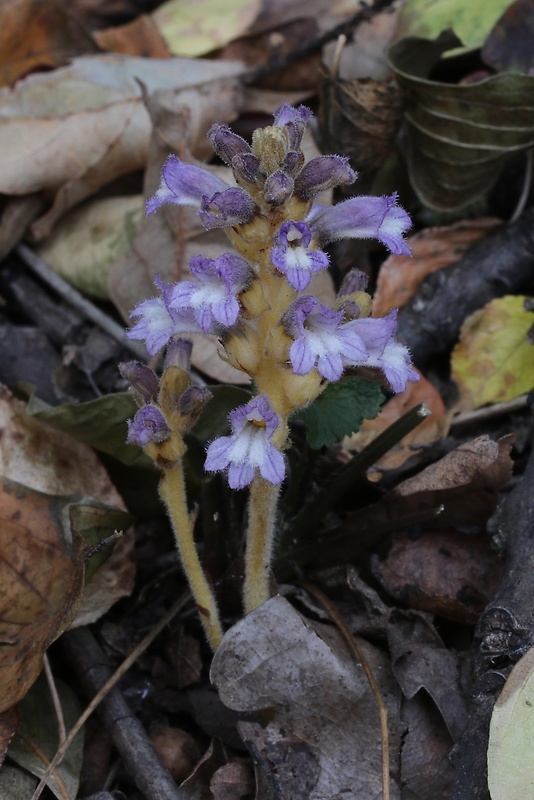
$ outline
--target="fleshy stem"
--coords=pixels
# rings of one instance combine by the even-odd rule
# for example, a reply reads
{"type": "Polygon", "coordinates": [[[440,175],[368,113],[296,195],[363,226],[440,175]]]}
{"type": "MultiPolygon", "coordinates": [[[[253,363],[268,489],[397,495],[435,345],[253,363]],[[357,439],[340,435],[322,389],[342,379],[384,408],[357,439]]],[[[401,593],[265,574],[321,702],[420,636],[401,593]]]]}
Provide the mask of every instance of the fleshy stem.
{"type": "Polygon", "coordinates": [[[249,613],[270,598],[269,580],[270,576],[270,567],[273,545],[277,505],[280,489],[280,485],[273,485],[257,474],[251,482],[249,504],[249,525],[247,535],[247,543],[245,557],[245,574],[244,599],[245,613],[249,613]]]}
{"type": "Polygon", "coordinates": [[[193,519],[188,510],[186,497],[183,467],[181,461],[173,468],[164,470],[160,488],[161,497],[165,503],[172,526],[182,566],[197,606],[206,636],[213,650],[217,650],[223,635],[217,606],[213,592],[207,580],[199,559],[194,540],[193,529],[193,519]]]}

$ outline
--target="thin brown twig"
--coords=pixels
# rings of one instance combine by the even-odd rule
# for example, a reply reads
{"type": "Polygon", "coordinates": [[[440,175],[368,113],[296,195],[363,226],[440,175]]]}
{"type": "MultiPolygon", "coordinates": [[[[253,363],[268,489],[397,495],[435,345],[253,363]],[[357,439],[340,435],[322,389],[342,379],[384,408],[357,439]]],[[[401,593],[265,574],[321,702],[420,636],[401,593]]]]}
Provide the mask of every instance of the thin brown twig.
{"type": "Polygon", "coordinates": [[[321,590],[311,582],[304,580],[299,584],[320,601],[336,625],[354,655],[361,663],[373,694],[379,714],[381,739],[382,759],[382,792],[383,800],[390,800],[389,761],[389,736],[387,708],[374,675],[358,643],[339,612],[335,606],[321,590]]]}
{"type": "Polygon", "coordinates": [[[47,654],[45,653],[43,660],[45,674],[48,684],[56,716],[58,728],[58,734],[59,746],[63,743],[66,738],[66,727],[63,712],[54,677],[52,672],[47,654]]]}
{"type": "Polygon", "coordinates": [[[61,761],[72,742],[86,721],[103,699],[116,685],[123,676],[163,630],[166,626],[179,612],[191,597],[190,592],[185,592],[174,604],[153,628],[132,651],[97,693],[69,732],[50,763],[34,793],[31,800],[39,800],[50,776],[61,761]]]}
{"type": "Polygon", "coordinates": [[[323,46],[336,39],[341,35],[345,35],[347,39],[351,39],[356,29],[363,23],[392,6],[395,0],[376,0],[370,5],[363,3],[359,10],[353,16],[327,31],[312,41],[295,50],[252,71],[244,76],[244,84],[250,85],[262,80],[274,72],[284,69],[292,64],[321,50],[323,46]]]}
{"type": "Polygon", "coordinates": [[[467,424],[474,422],[480,422],[498,417],[516,411],[521,411],[529,406],[528,396],[526,394],[512,400],[494,404],[460,414],[453,418],[451,422],[451,427],[467,424]]]}

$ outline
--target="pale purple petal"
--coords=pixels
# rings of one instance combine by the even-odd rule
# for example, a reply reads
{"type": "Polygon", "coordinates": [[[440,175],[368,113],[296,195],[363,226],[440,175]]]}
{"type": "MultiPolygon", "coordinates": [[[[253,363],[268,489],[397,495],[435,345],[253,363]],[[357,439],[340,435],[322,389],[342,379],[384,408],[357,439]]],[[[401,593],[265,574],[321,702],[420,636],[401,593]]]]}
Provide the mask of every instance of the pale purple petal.
{"type": "Polygon", "coordinates": [[[301,121],[299,122],[307,123],[313,115],[313,113],[310,109],[303,105],[301,105],[297,108],[286,103],[285,103],[276,110],[274,116],[274,126],[283,126],[290,122],[301,121]]]}
{"type": "Polygon", "coordinates": [[[154,196],[146,202],[146,213],[150,214],[166,203],[172,203],[178,205],[190,206],[199,208],[203,197],[211,197],[217,192],[221,192],[227,189],[227,184],[204,169],[186,163],[171,155],[163,167],[161,184],[154,196]]]}
{"type": "Polygon", "coordinates": [[[411,226],[410,216],[397,203],[397,194],[395,193],[389,197],[355,197],[331,207],[315,206],[306,219],[314,235],[322,242],[328,242],[344,238],[378,238],[394,255],[411,254],[411,250],[404,240],[403,235],[411,226]]]}
{"type": "Polygon", "coordinates": [[[229,417],[232,429],[232,435],[214,440],[208,447],[205,468],[209,472],[227,470],[230,488],[241,489],[250,484],[257,470],[267,480],[276,484],[281,482],[285,475],[285,463],[282,455],[269,441],[279,424],[278,418],[266,397],[260,395],[253,398],[245,405],[233,410],[229,417]]]}
{"type": "Polygon", "coordinates": [[[303,336],[293,342],[290,347],[289,356],[293,371],[296,375],[303,375],[308,373],[314,368],[317,356],[314,350],[309,346],[305,337],[303,336]]]}
{"type": "Polygon", "coordinates": [[[169,303],[172,287],[165,285],[157,277],[155,283],[162,293],[162,297],[156,297],[143,301],[129,314],[133,318],[139,318],[138,322],[127,332],[127,336],[132,339],[144,341],[149,355],[156,355],[169,341],[171,337],[186,333],[199,333],[200,329],[194,317],[193,311],[189,308],[171,309],[169,303]]]}
{"type": "Polygon", "coordinates": [[[308,249],[311,239],[311,231],[307,223],[295,221],[287,221],[281,225],[276,238],[277,243],[271,250],[271,261],[278,271],[285,275],[290,285],[298,291],[304,290],[310,282],[312,274],[329,266],[328,256],[322,250],[308,249]]]}

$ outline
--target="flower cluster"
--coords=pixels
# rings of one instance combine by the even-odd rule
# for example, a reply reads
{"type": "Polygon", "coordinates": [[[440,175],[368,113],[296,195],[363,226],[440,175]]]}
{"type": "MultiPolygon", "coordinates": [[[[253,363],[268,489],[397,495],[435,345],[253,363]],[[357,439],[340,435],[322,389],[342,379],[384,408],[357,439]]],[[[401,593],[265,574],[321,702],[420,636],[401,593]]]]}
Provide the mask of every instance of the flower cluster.
{"type": "MultiPolygon", "coordinates": [[[[346,367],[373,367],[381,371],[393,392],[403,392],[407,382],[419,379],[406,348],[395,339],[396,311],[381,319],[369,317],[370,301],[362,274],[354,270],[343,283],[334,308],[327,307],[308,291],[313,274],[328,267],[327,243],[343,238],[376,238],[394,254],[410,253],[403,235],[410,225],[409,217],[397,202],[396,194],[386,197],[354,197],[329,208],[316,203],[317,196],[326,189],[353,183],[356,177],[346,158],[334,155],[315,158],[306,163],[300,145],[311,114],[308,108],[283,105],[275,114],[273,126],[255,131],[251,145],[225,125],[214,125],[209,134],[215,152],[232,170],[236,185],[231,187],[208,171],[170,156],[163,168],[161,186],[147,204],[148,215],[166,203],[195,207],[206,230],[223,228],[235,250],[212,260],[198,255],[190,261],[190,279],[168,286],[157,280],[159,295],[143,302],[131,313],[135,323],[128,335],[145,342],[150,355],[192,333],[214,334],[221,339],[228,362],[251,375],[259,394],[230,415],[231,434],[210,443],[205,464],[206,471],[226,471],[231,488],[244,488],[257,476],[276,486],[285,476],[284,449],[287,445],[288,419],[293,412],[314,400],[329,382],[340,380],[346,367]]],[[[129,440],[144,446],[163,447],[173,432],[173,424],[153,399],[147,400],[130,426],[129,440]]]]}

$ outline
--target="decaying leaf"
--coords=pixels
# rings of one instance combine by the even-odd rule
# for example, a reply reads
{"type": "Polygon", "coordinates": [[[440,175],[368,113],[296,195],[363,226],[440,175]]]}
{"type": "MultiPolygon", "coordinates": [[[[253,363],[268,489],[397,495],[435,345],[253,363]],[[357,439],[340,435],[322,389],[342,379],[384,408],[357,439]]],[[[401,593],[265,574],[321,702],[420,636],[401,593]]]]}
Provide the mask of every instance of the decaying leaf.
{"type": "Polygon", "coordinates": [[[146,14],[141,14],[129,23],[95,31],[93,36],[102,49],[113,52],[148,58],[162,59],[172,57],[152,17],[146,14]]]}
{"type": "Polygon", "coordinates": [[[477,408],[486,404],[510,400],[530,391],[534,385],[534,344],[529,338],[529,333],[534,323],[534,312],[526,307],[527,298],[520,296],[506,296],[494,300],[465,320],[460,333],[460,339],[452,354],[452,375],[460,389],[460,407],[464,410],[477,408]]]}
{"type": "Polygon", "coordinates": [[[6,710],[23,697],[42,669],[42,657],[46,649],[73,621],[80,605],[84,579],[84,545],[80,537],[74,536],[70,542],[62,521],[64,501],[55,500],[4,478],[0,484],[1,530],[0,627],[0,711],[6,710]]]}
{"type": "Polygon", "coordinates": [[[406,533],[393,534],[391,546],[385,559],[373,558],[373,572],[389,595],[399,602],[411,608],[422,610],[462,624],[474,624],[494,594],[502,575],[503,563],[492,549],[491,542],[486,534],[468,535],[452,530],[428,531],[416,538],[406,533]]]}
{"type": "Polygon", "coordinates": [[[93,199],[72,210],[61,219],[50,236],[36,250],[43,260],[79,290],[100,299],[109,299],[107,284],[110,267],[129,247],[137,226],[144,212],[144,203],[141,195],[93,199]]]}
{"type": "Polygon", "coordinates": [[[482,58],[484,62],[498,71],[508,70],[521,72],[527,74],[532,68],[532,55],[534,43],[534,31],[531,0],[515,0],[506,10],[496,23],[486,39],[482,49],[482,58]]]}
{"type": "Polygon", "coordinates": [[[370,477],[381,472],[399,467],[408,459],[432,443],[447,435],[450,425],[450,416],[447,412],[440,394],[430,381],[422,375],[419,381],[409,383],[405,391],[393,397],[386,402],[375,419],[366,419],[357,433],[343,440],[343,449],[349,453],[357,453],[362,450],[406,412],[422,403],[430,410],[431,414],[422,420],[420,424],[401,440],[373,465],[370,477]]]}
{"type": "Polygon", "coordinates": [[[431,700],[421,691],[410,700],[404,699],[401,708],[401,718],[407,730],[403,738],[401,766],[401,779],[407,793],[411,790],[414,800],[448,800],[455,772],[449,756],[453,745],[453,741],[431,700]]]}
{"type": "Polygon", "coordinates": [[[0,5],[0,86],[9,86],[14,84],[16,80],[36,70],[53,69],[65,65],[71,58],[85,54],[98,52],[98,46],[89,31],[67,5],[57,0],[4,0],[0,5]]]}
{"type": "Polygon", "coordinates": [[[8,746],[15,731],[20,723],[20,714],[16,705],[15,705],[0,713],[0,766],[3,764],[8,746]]]}
{"type": "Polygon", "coordinates": [[[257,16],[262,6],[261,0],[197,0],[192,4],[183,3],[182,0],[168,0],[152,14],[155,23],[171,52],[177,55],[192,57],[204,55],[223,46],[246,32],[257,16]]]}
{"type": "Polygon", "coordinates": [[[406,91],[407,159],[411,182],[420,200],[429,207],[438,210],[458,210],[477,200],[494,185],[503,166],[513,154],[529,149],[534,141],[534,105],[533,98],[534,76],[504,72],[474,83],[457,84],[446,80],[454,65],[453,59],[442,60],[443,54],[462,43],[448,30],[434,41],[415,37],[407,37],[396,42],[389,50],[389,62],[400,85],[406,91]],[[440,64],[445,73],[444,78],[434,79],[433,75],[440,64]]]}
{"type": "Polygon", "coordinates": [[[493,231],[502,221],[496,218],[481,218],[474,220],[463,220],[446,227],[426,228],[409,238],[409,243],[413,256],[389,256],[381,265],[373,301],[373,316],[385,316],[394,308],[403,306],[414,294],[426,275],[458,261],[463,255],[469,246],[493,231]]]}
{"type": "MultiPolygon", "coordinates": [[[[21,716],[21,724],[9,748],[8,755],[11,760],[38,778],[43,776],[49,763],[59,746],[58,723],[49,687],[45,677],[43,673],[19,704],[21,716]]],[[[78,790],[82,765],[84,735],[82,730],[77,735],[61,763],[54,771],[47,784],[58,800],[75,800],[78,790]]],[[[82,711],[80,704],[73,690],[62,681],[55,681],[61,708],[67,731],[72,728],[82,711]]]]}
{"type": "Polygon", "coordinates": [[[512,670],[496,703],[491,718],[487,761],[488,767],[488,782],[492,800],[515,800],[534,796],[534,762],[532,758],[532,742],[534,738],[534,716],[532,710],[534,706],[534,648],[528,651],[517,663],[512,670]]]}
{"type": "Polygon", "coordinates": [[[37,238],[44,237],[55,222],[65,211],[119,176],[146,167],[151,125],[142,97],[141,82],[148,92],[166,88],[189,87],[194,99],[201,99],[203,86],[210,92],[220,92],[220,81],[225,77],[229,82],[243,71],[242,65],[231,62],[178,59],[155,60],[116,55],[100,55],[74,59],[71,65],[48,73],[31,75],[18,83],[14,90],[0,90],[0,132],[2,139],[3,156],[0,165],[0,193],[19,195],[45,190],[55,193],[53,208],[32,230],[37,238]]]}
{"type": "MultiPolygon", "coordinates": [[[[80,498],[90,496],[109,507],[125,511],[123,501],[110,481],[108,475],[90,447],[77,441],[66,433],[54,429],[27,414],[24,404],[16,400],[4,386],[0,388],[0,475],[46,495],[55,497],[76,495],[80,498]]],[[[119,599],[131,593],[135,576],[134,547],[133,537],[126,535],[117,544],[105,564],[85,587],[79,620],[85,624],[95,621],[119,599]]]]}
{"type": "Polygon", "coordinates": [[[407,0],[403,4],[399,19],[398,36],[422,36],[430,38],[434,38],[447,29],[453,29],[456,35],[460,37],[466,47],[477,47],[481,46],[490,30],[506,8],[511,4],[512,0],[472,0],[468,4],[462,0],[407,0]]]}
{"type": "MultiPolygon", "coordinates": [[[[264,712],[264,724],[249,721],[240,723],[239,729],[272,790],[293,800],[326,800],[345,795],[356,800],[381,796],[381,747],[377,708],[366,677],[338,633],[332,627],[307,621],[283,598],[275,597],[265,603],[234,626],[225,636],[212,664],[211,677],[225,705],[241,713],[264,712]]],[[[389,711],[391,775],[396,775],[400,738],[398,721],[399,695],[385,656],[361,640],[360,645],[380,687],[389,711]]],[[[391,797],[397,799],[401,794],[393,776],[391,782],[391,797]]]]}

